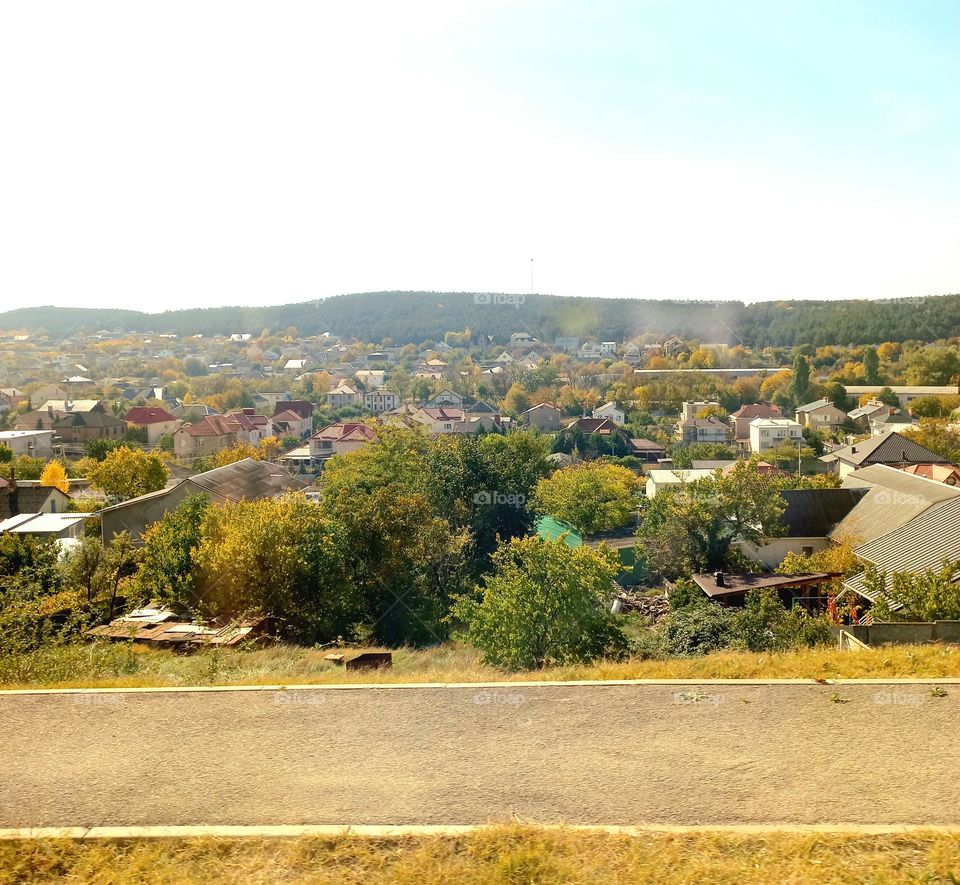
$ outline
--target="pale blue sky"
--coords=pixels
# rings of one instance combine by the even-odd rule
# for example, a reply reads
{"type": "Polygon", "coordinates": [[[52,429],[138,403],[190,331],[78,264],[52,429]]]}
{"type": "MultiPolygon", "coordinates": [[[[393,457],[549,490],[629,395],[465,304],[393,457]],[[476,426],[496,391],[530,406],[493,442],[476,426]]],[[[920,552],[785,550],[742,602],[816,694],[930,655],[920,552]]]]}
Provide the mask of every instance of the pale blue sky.
{"type": "Polygon", "coordinates": [[[318,3],[183,2],[148,5],[96,0],[89,3],[5,4],[0,9],[0,107],[6,135],[0,142],[0,289],[6,304],[134,305],[148,309],[199,305],[276,303],[372,289],[528,290],[530,257],[535,257],[536,289],[561,294],[684,298],[897,297],[960,291],[960,7],[957,0],[790,2],[710,2],[519,0],[318,3]]]}

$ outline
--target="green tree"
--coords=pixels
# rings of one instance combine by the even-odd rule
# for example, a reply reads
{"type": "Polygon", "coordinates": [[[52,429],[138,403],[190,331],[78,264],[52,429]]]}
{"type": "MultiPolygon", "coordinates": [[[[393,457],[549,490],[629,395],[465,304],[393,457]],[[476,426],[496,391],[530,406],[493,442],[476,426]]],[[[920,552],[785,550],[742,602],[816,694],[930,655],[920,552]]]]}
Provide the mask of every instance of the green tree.
{"type": "Polygon", "coordinates": [[[878,621],[909,621],[960,620],[960,561],[944,560],[939,569],[926,569],[920,572],[894,572],[888,576],[885,571],[869,566],[865,571],[863,580],[866,587],[875,598],[871,614],[878,621]],[[901,607],[895,609],[897,602],[901,607]]]}
{"type": "Polygon", "coordinates": [[[869,346],[864,349],[863,361],[866,384],[879,384],[883,380],[880,374],[880,362],[877,350],[874,346],[869,346]]]}
{"type": "Polygon", "coordinates": [[[123,446],[108,453],[105,458],[91,469],[88,475],[91,485],[112,497],[124,500],[164,488],[170,473],[160,455],[123,446]]]}
{"type": "Polygon", "coordinates": [[[537,512],[566,521],[580,532],[587,535],[611,531],[628,524],[637,511],[642,485],[640,480],[634,472],[618,465],[595,461],[575,465],[556,471],[551,477],[541,480],[534,491],[532,506],[537,512]]]}
{"type": "Polygon", "coordinates": [[[745,541],[761,547],[768,539],[781,536],[785,530],[779,519],[786,506],[776,484],[760,473],[755,464],[741,460],[729,474],[713,476],[659,492],[649,503],[643,516],[638,538],[638,550],[653,570],[667,576],[685,575],[698,571],[711,571],[724,568],[735,541],[745,541]]]}
{"type": "Polygon", "coordinates": [[[796,403],[800,405],[804,403],[809,392],[810,384],[810,368],[809,363],[803,354],[797,354],[794,360],[793,364],[791,388],[791,393],[796,403]]]}
{"type": "Polygon", "coordinates": [[[485,661],[491,665],[512,669],[541,668],[550,664],[579,663],[621,651],[625,645],[625,639],[610,610],[613,589],[612,580],[621,568],[617,555],[604,547],[596,549],[584,546],[572,550],[565,543],[544,541],[535,537],[514,539],[501,546],[493,555],[493,572],[484,579],[478,598],[464,597],[454,610],[466,625],[466,639],[481,650],[485,661]]]}

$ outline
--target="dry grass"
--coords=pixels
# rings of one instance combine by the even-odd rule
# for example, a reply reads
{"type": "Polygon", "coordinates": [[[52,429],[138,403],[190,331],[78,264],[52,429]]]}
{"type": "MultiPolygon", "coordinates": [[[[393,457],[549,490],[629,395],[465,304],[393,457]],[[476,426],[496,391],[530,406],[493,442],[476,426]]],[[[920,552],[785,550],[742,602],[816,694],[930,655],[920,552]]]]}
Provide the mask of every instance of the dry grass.
{"type": "Polygon", "coordinates": [[[467,836],[370,839],[359,837],[284,840],[208,839],[107,842],[40,841],[0,844],[0,885],[31,882],[137,883],[393,883],[397,885],[520,883],[706,883],[739,885],[863,883],[957,883],[960,879],[960,837],[935,834],[879,837],[778,834],[759,836],[721,834],[621,836],[515,827],[477,832],[467,836]]]}
{"type": "Polygon", "coordinates": [[[823,648],[775,654],[723,652],[700,657],[599,662],[591,665],[551,668],[533,672],[507,673],[484,665],[474,649],[452,644],[421,651],[404,649],[394,650],[394,667],[388,670],[363,673],[349,672],[324,660],[325,651],[280,645],[254,650],[209,650],[186,656],[171,652],[126,644],[99,644],[49,647],[27,655],[0,657],[0,687],[123,687],[259,684],[308,684],[415,682],[468,682],[518,680],[772,678],[871,678],[960,677],[960,645],[887,646],[859,653],[823,648]]]}

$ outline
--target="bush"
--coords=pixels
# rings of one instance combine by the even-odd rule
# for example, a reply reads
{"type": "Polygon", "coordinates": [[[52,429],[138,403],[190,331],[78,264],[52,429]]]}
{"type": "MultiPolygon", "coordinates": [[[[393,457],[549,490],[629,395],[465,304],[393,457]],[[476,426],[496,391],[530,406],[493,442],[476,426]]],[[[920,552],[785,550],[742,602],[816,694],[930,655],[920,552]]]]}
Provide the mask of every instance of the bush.
{"type": "Polygon", "coordinates": [[[777,593],[772,590],[752,591],[747,594],[745,607],[734,615],[732,621],[732,639],[735,646],[752,652],[769,651],[782,651],[830,643],[832,636],[827,618],[820,616],[810,616],[802,607],[796,606],[789,610],[784,607],[777,593]]]}
{"type": "Polygon", "coordinates": [[[465,598],[456,605],[454,611],[467,625],[466,639],[481,650],[487,663],[512,669],[541,668],[550,664],[580,663],[625,650],[626,639],[610,610],[614,577],[621,569],[617,555],[604,547],[594,549],[586,546],[570,549],[563,541],[549,542],[535,536],[513,539],[499,547],[492,556],[493,573],[485,578],[480,600],[465,598]]]}
{"type": "Polygon", "coordinates": [[[732,635],[731,627],[732,611],[714,602],[704,601],[672,611],[665,620],[661,629],[664,650],[669,654],[683,656],[701,655],[721,650],[729,646],[732,635]]]}

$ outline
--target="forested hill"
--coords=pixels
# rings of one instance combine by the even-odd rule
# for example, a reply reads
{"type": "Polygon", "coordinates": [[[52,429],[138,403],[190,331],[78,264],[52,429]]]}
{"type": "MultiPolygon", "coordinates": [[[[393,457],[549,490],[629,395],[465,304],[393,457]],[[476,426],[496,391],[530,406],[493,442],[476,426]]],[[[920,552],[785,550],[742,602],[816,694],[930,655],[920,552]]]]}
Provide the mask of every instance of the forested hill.
{"type": "Polygon", "coordinates": [[[747,305],[737,302],[581,298],[541,295],[495,295],[466,293],[382,292],[343,295],[312,302],[253,308],[230,307],[182,310],[153,314],[127,310],[44,307],[22,308],[0,313],[0,330],[43,331],[58,339],[76,332],[121,329],[141,332],[214,335],[241,332],[281,331],[294,325],[301,336],[327,332],[377,343],[388,337],[396,344],[442,339],[445,333],[466,330],[504,342],[512,332],[525,332],[550,343],[559,335],[621,341],[646,333],[760,347],[767,345],[876,343],[881,341],[932,340],[954,336],[960,332],[960,295],[878,301],[781,301],[747,305]]]}

